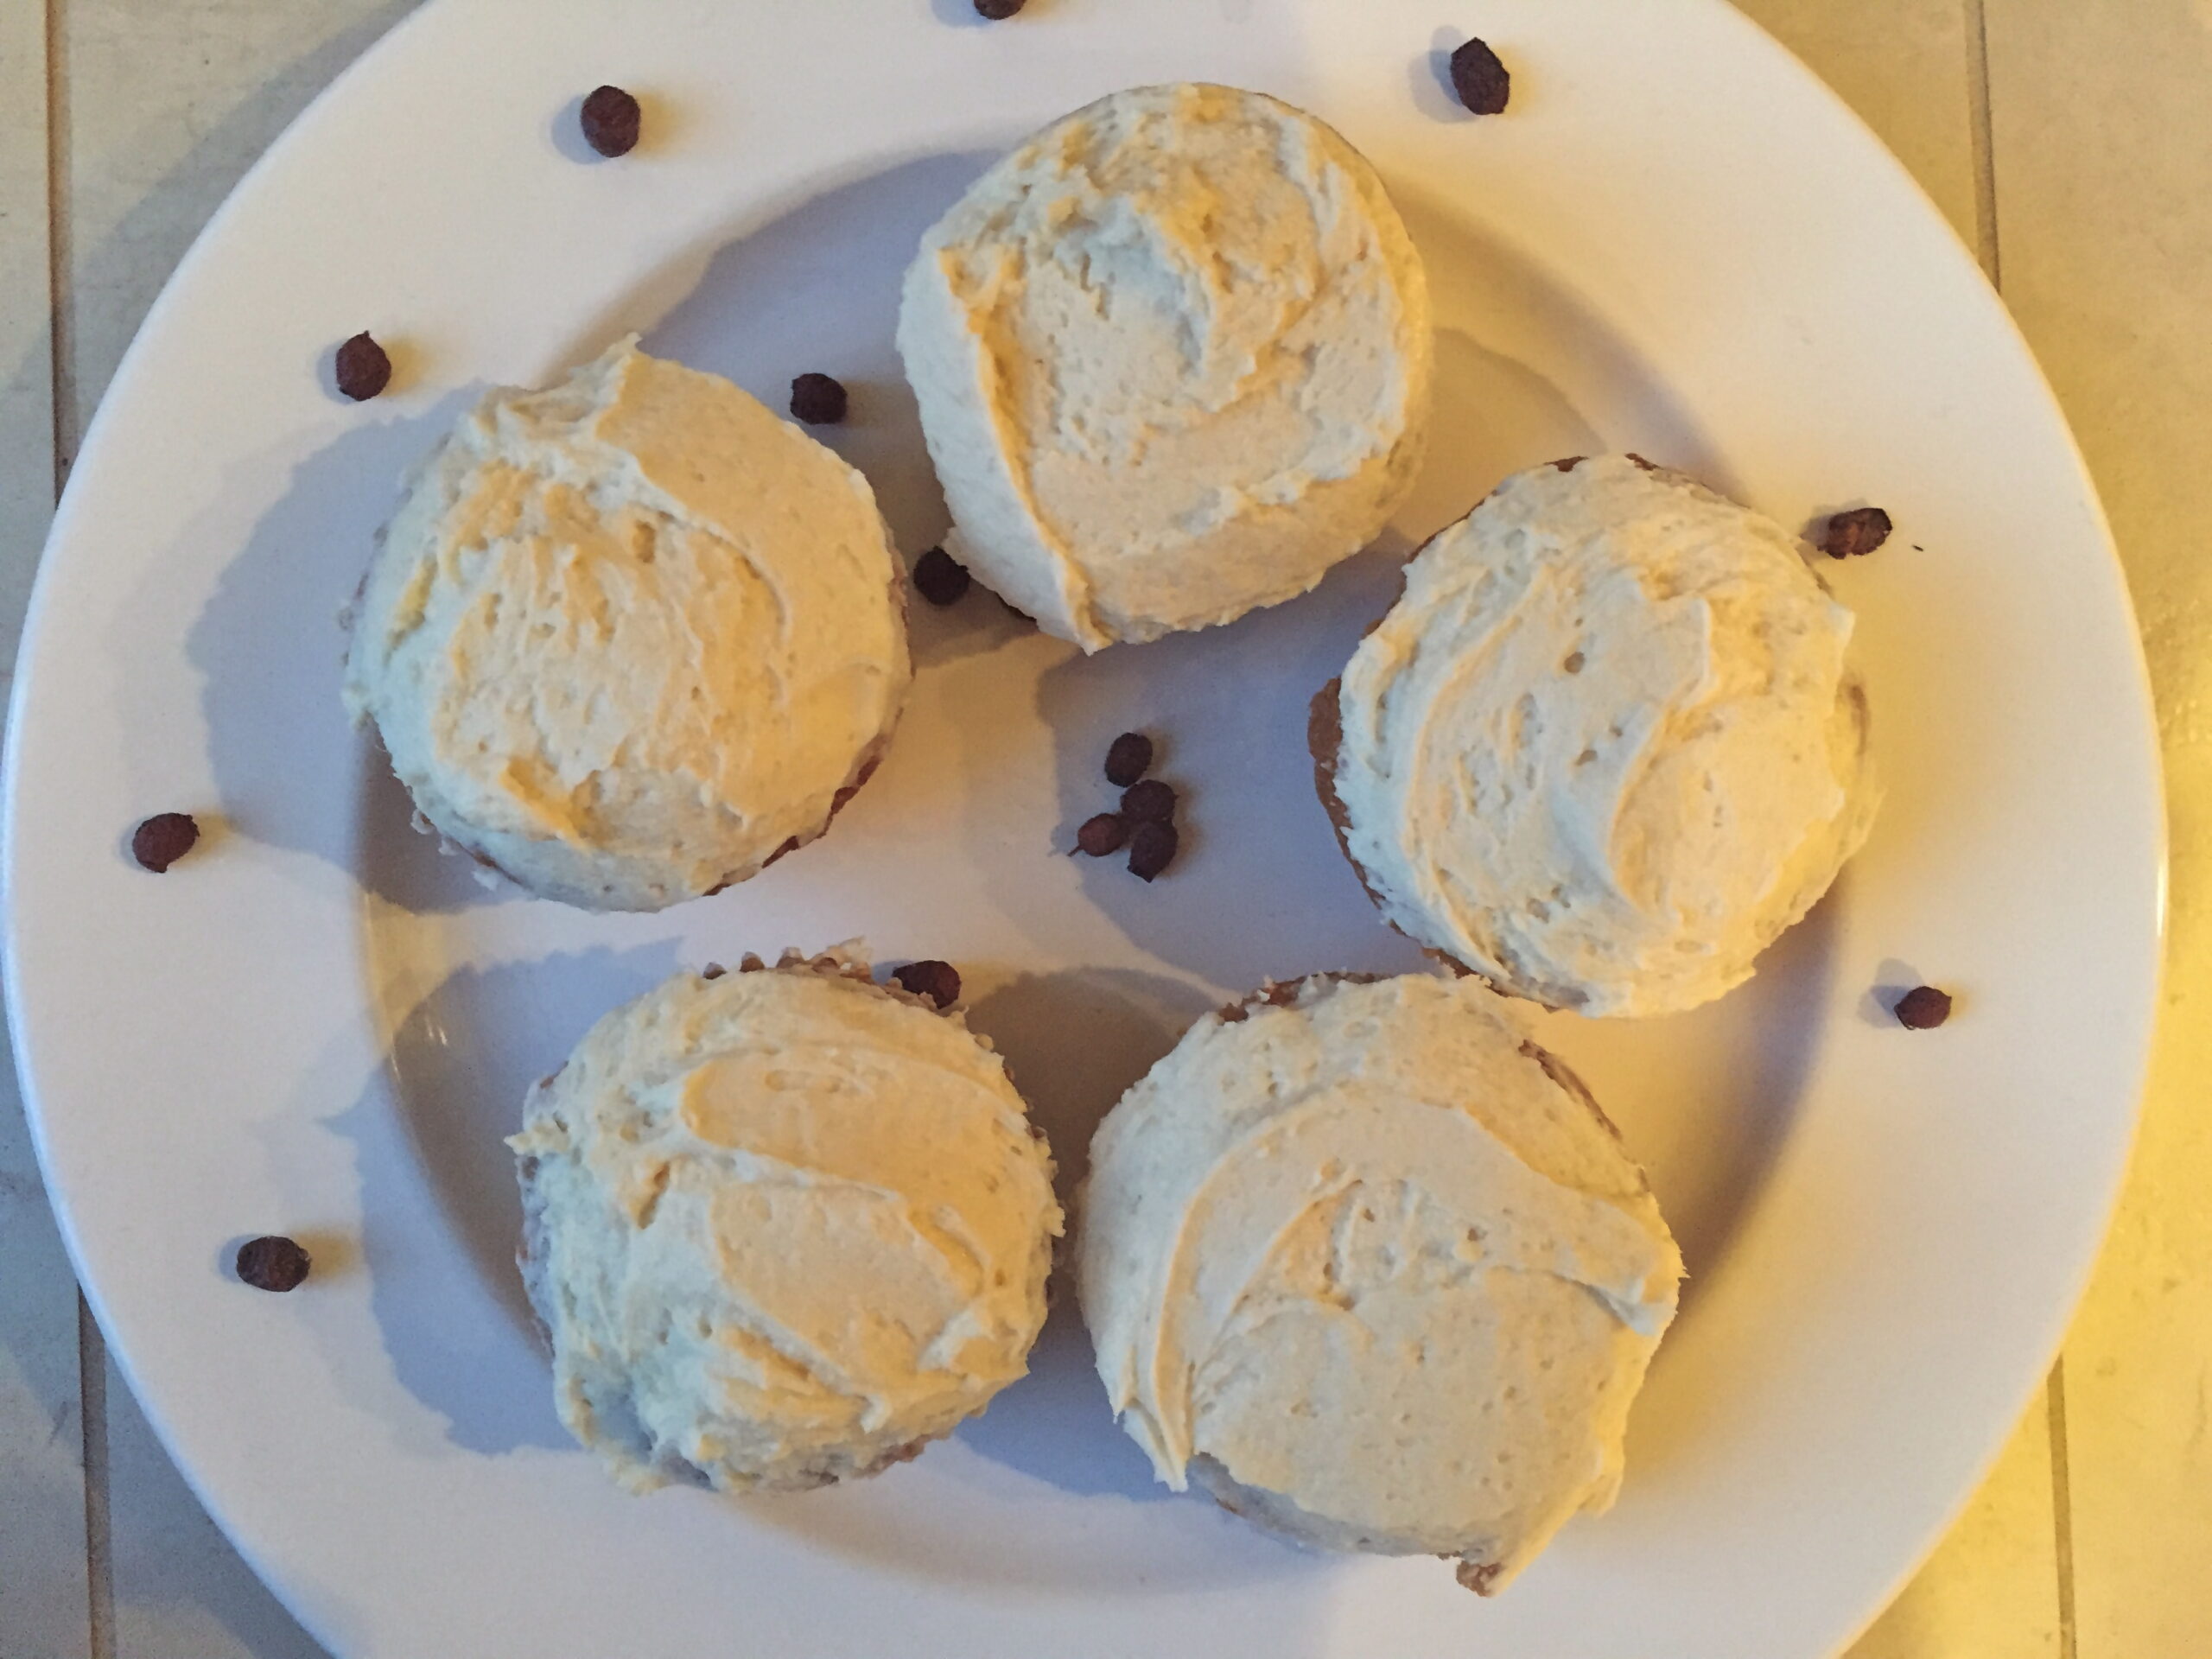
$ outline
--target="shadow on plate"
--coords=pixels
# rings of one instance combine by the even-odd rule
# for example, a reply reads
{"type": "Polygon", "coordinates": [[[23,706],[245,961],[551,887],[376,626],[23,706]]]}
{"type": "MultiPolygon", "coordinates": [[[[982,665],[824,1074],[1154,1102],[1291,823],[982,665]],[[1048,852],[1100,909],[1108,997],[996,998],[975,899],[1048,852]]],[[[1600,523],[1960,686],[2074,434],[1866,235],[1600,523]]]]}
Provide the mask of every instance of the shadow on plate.
{"type": "Polygon", "coordinates": [[[527,1446],[570,1447],[554,1413],[541,1340],[513,1259],[522,1220],[513,1160],[503,1140],[520,1127],[522,1102],[531,1084],[556,1068],[600,1014],[661,981],[676,963],[672,943],[620,951],[602,949],[453,974],[399,1020],[384,1070],[333,1126],[355,1143],[365,1229],[359,1248],[372,1276],[372,1309],[398,1382],[447,1421],[453,1443],[489,1455],[527,1446]]]}

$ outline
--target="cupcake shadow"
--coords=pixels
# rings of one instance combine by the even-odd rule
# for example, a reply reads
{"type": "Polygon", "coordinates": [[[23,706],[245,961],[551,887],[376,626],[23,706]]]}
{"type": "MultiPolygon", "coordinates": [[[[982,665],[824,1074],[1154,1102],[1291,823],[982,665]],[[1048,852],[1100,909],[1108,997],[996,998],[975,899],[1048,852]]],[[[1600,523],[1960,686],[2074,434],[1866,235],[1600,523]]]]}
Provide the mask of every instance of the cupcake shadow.
{"type": "Polygon", "coordinates": [[[1068,1211],[1069,1236],[1062,1242],[1050,1291],[1052,1313],[1030,1358],[1029,1374],[959,1432],[960,1440],[980,1455],[1077,1496],[1110,1494],[1146,1502],[1175,1496],[1156,1483],[1147,1459],[1114,1421],[1093,1363],[1091,1346],[1075,1299],[1072,1246],[1077,1194],[1088,1169],[1090,1141],[1105,1114],[1212,1003],[1205,992],[1188,982],[1134,970],[1087,969],[1022,976],[985,994],[969,1008],[969,1025],[997,1047],[1054,1153],[1058,1195],[1068,1211]]]}

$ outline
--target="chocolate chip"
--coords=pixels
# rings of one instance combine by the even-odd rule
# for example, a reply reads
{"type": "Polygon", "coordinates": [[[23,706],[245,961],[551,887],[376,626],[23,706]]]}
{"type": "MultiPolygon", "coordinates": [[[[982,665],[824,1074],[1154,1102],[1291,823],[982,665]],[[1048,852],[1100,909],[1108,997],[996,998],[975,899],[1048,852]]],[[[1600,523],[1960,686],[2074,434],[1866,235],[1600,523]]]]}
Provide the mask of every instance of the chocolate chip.
{"type": "Polygon", "coordinates": [[[134,858],[143,868],[156,874],[162,873],[194,847],[200,833],[195,820],[188,814],[168,812],[152,816],[137,825],[132,836],[131,849],[134,858]]]}
{"type": "Polygon", "coordinates": [[[1148,882],[1165,871],[1176,855],[1179,836],[1172,825],[1162,821],[1139,822],[1131,836],[1128,868],[1132,873],[1148,882]]]}
{"type": "Polygon", "coordinates": [[[1562,474],[1569,474],[1587,457],[1580,455],[1560,458],[1550,463],[1555,469],[1562,474]]]}
{"type": "Polygon", "coordinates": [[[979,16],[988,21],[1003,21],[1014,16],[1021,10],[1026,0],[974,0],[974,9],[979,16]]]}
{"type": "Polygon", "coordinates": [[[1154,752],[1152,740],[1142,733],[1128,732],[1118,735],[1111,743],[1104,765],[1106,780],[1116,787],[1126,788],[1137,783],[1151,767],[1154,752]]]}
{"type": "Polygon", "coordinates": [[[1177,795],[1172,786],[1159,779],[1147,779],[1133,785],[1125,791],[1121,802],[1121,810],[1123,817],[1134,823],[1151,822],[1167,823],[1173,818],[1177,804],[1177,795]]]}
{"type": "Polygon", "coordinates": [[[294,1240],[285,1236],[266,1236],[251,1239],[238,1248],[234,1266],[239,1281],[256,1288],[276,1293],[290,1292],[308,1278],[311,1263],[308,1252],[294,1240]]]}
{"type": "Polygon", "coordinates": [[[917,592],[932,606],[948,607],[963,597],[970,586],[970,574],[940,547],[928,549],[917,561],[912,569],[912,582],[917,592]]]}
{"type": "Polygon", "coordinates": [[[1108,855],[1119,849],[1128,837],[1128,823],[1123,817],[1115,813],[1100,813],[1085,821],[1078,829],[1076,850],[1094,857],[1108,855]]]}
{"type": "Polygon", "coordinates": [[[908,993],[930,998],[940,1010],[948,1008],[960,998],[961,979],[957,970],[947,962],[931,959],[910,963],[894,970],[892,978],[908,993]]]}
{"type": "Polygon", "coordinates": [[[347,339],[337,349],[334,359],[334,379],[338,389],[346,397],[358,402],[374,398],[385,390],[391,376],[391,365],[387,353],[365,330],[347,339]]]}
{"type": "Polygon", "coordinates": [[[711,982],[723,976],[727,970],[721,963],[710,962],[702,966],[700,976],[702,981],[711,982]]]}
{"type": "Polygon", "coordinates": [[[1831,558],[1839,559],[1871,553],[1883,544],[1891,533],[1892,523],[1885,510],[1877,507],[1863,507],[1836,513],[1828,519],[1822,542],[1822,549],[1831,558]]]}
{"type": "Polygon", "coordinates": [[[1948,993],[1932,986],[1922,985],[1907,991],[1897,1002],[1893,1011],[1899,1024],[1909,1029],[1919,1030],[1930,1029],[1944,1025],[1951,1014],[1953,1000],[1948,993]]]}
{"type": "Polygon", "coordinates": [[[828,424],[842,423],[848,410],[848,394],[842,385],[834,378],[816,372],[799,374],[791,384],[790,411],[795,418],[807,424],[828,424]]]}
{"type": "Polygon", "coordinates": [[[1507,106],[1510,86],[1510,74],[1493,50],[1480,39],[1471,38],[1452,52],[1450,60],[1450,76],[1455,93],[1467,110],[1480,116],[1502,113],[1507,106]]]}
{"type": "Polygon", "coordinates": [[[603,84],[584,98],[580,109],[580,126],[586,142],[600,155],[612,159],[627,154],[639,142],[641,128],[641,108],[636,98],[623,89],[603,84]]]}

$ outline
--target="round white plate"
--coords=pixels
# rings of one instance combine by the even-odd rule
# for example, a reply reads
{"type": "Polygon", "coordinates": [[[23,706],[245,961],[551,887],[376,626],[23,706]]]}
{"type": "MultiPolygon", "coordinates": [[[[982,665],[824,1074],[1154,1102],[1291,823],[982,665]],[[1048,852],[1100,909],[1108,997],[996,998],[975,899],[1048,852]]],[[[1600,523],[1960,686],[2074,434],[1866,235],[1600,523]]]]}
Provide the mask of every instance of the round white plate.
{"type": "Polygon", "coordinates": [[[1902,1579],[1993,1454],[2052,1351],[2099,1238],[2128,1141],[2154,993],[2162,861],[2153,730],[2126,594],[2089,485],[2044,385],[1974,266],[1893,161],[1804,70],[1715,0],[1466,0],[1448,20],[1415,0],[1042,0],[1015,22],[979,26],[963,0],[440,0],[366,56],[255,169],[175,278],[107,397],[54,530],[15,691],[7,812],[10,1008],[52,1191],[98,1313],[156,1423],[217,1516],[310,1628],[345,1656],[1214,1654],[1794,1658],[1838,1646],[1902,1579]],[[793,372],[826,369],[853,386],[854,417],[829,439],[868,472],[910,553],[944,527],[891,344],[896,278],[918,233],[994,154],[1029,127],[1116,86],[1202,77],[1266,89],[1320,112],[1376,160],[1426,252],[1439,303],[1441,430],[1395,551],[1464,511],[1508,470],[1570,453],[1634,447],[1796,523],[1866,499],[1896,517],[1889,547],[1827,573],[1859,613],[1890,798],[1871,847],[1746,989],[1692,1017],[1645,1024],[1544,1023],[1647,1160],[1695,1276],[1635,1421],[1626,1490],[1494,1603],[1467,1596],[1438,1562],[1318,1560],[1160,1490],[1109,1420],[1080,1329],[1063,1310],[1027,1380],[954,1440],[880,1480],[799,1498],[625,1497],[559,1432],[509,1255],[518,1210],[501,1134],[593,1016],[680,964],[866,935],[883,958],[950,957],[1074,1174],[1090,1122],[1199,1010],[1271,975],[1415,965],[1368,908],[1310,792],[1304,709],[1391,589],[1389,555],[1354,562],[1312,597],[1221,631],[1081,660],[982,594],[916,619],[920,680],[889,760],[826,840],[742,887],[655,918],[593,918],[486,885],[409,830],[407,804],[338,709],[339,613],[406,465],[484,385],[540,382],[624,329],[775,401],[793,372]],[[1107,796],[1098,758],[1126,727],[1159,731],[1192,827],[1185,859],[1156,887],[1058,851],[1107,796]],[[1511,112],[1477,122],[1445,98],[1440,54],[1471,29],[1514,67],[1511,112]],[[648,142],[619,163],[580,151],[574,101],[602,79],[645,95],[648,142]],[[308,1241],[316,1276],[281,1299],[226,1275],[238,1239],[268,1230],[308,1241]],[[330,347],[365,326],[396,347],[395,391],[354,407],[327,387],[330,347]],[[137,818],[194,810],[216,833],[161,879],[124,854],[137,818]],[[1884,990],[1926,978],[1960,993],[1950,1027],[1908,1033],[1884,1014],[1884,990]]]}

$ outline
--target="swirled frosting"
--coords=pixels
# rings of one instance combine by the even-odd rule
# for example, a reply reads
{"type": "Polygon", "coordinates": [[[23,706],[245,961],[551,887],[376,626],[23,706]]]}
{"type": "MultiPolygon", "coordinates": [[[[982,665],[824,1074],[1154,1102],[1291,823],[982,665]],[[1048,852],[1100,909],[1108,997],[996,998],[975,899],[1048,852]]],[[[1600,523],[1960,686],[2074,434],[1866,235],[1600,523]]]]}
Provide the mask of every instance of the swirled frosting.
{"type": "Polygon", "coordinates": [[[373,720],[399,776],[429,824],[537,893],[594,909],[652,910],[751,875],[780,851],[814,837],[881,751],[910,680],[900,576],[869,486],[853,467],[724,379],[645,355],[626,340],[546,391],[496,390],[484,397],[416,474],[372,563],[356,607],[345,696],[357,719],[373,720]]]}
{"type": "Polygon", "coordinates": [[[1370,542],[1410,488],[1424,448],[1433,351],[1426,284],[1419,257],[1372,168],[1332,129],[1274,99],[1217,86],[1184,83],[1122,92],[1063,118],[990,168],[926,235],[904,283],[898,340],[955,524],[945,547],[1010,603],[1086,650],[1223,622],[1307,591],[1332,564],[1370,542]]]}
{"type": "Polygon", "coordinates": [[[557,1073],[532,1090],[517,1151],[526,1203],[525,1277],[553,1343],[556,1406],[572,1433],[633,1489],[700,1475],[723,1490],[798,1489],[880,1469],[949,1431],[1019,1376],[1043,1320],[1052,1239],[1062,1230],[1049,1158],[996,1054],[952,1017],[823,964],[706,977],[685,972],[597,1022],[557,1073]]]}
{"type": "Polygon", "coordinates": [[[1620,1478],[1625,1415],[1675,1307],[1681,1257],[1641,1174],[1573,1076],[1523,1036],[1499,998],[1473,982],[1409,976],[1374,982],[1310,979],[1255,1007],[1203,1019],[1112,1110],[1095,1140],[1078,1237],[1081,1298],[1111,1404],[1166,1484],[1198,1480],[1243,1514],[1324,1548],[1459,1555],[1471,1586],[1497,1589],[1578,1510],[1606,1507],[1620,1478]]]}
{"type": "Polygon", "coordinates": [[[1780,526],[1678,474],[1612,455],[1538,467],[1509,479],[1465,518],[1432,538],[1408,566],[1404,594],[1357,649],[1342,678],[1333,789],[1349,851],[1389,919],[1404,932],[1516,994],[1594,1014],[1665,1014],[1712,1000],[1751,976],[1758,954],[1813,906],[1866,837],[1878,797],[1866,752],[1866,700],[1847,656],[1853,620],[1815,577],[1800,543],[1780,526]]]}

